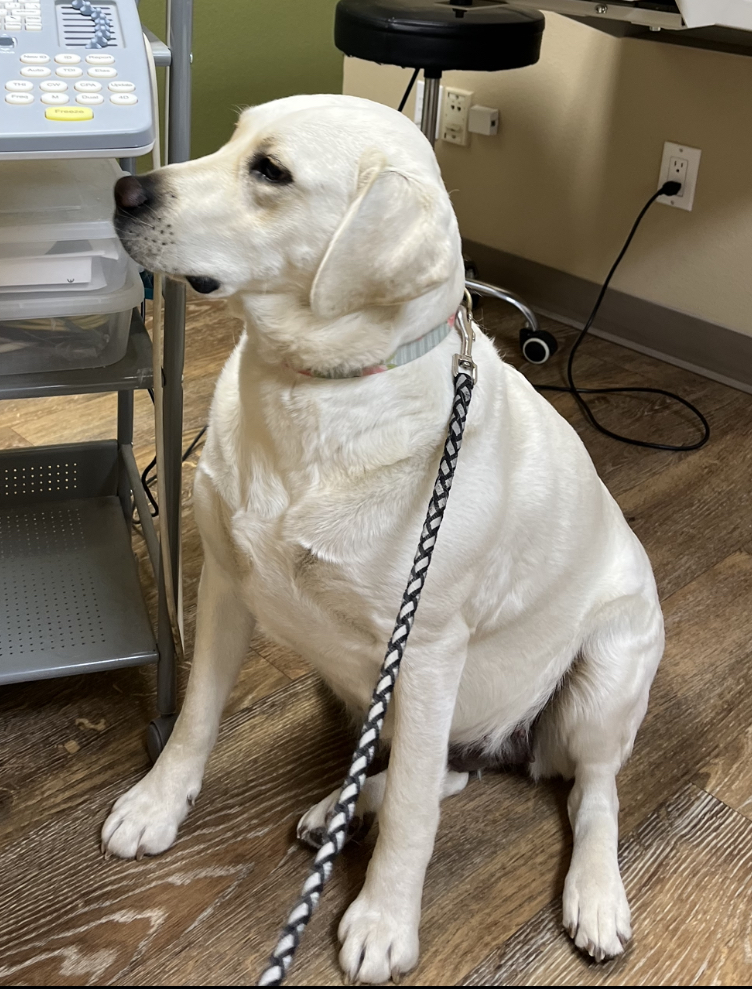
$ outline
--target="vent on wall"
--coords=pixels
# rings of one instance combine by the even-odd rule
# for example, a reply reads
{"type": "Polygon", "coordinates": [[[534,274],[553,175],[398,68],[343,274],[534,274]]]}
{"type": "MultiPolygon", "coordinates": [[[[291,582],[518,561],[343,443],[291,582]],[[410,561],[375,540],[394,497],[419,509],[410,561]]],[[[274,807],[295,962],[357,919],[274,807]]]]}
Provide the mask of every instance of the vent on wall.
{"type": "MultiPolygon", "coordinates": [[[[91,17],[85,16],[69,4],[64,3],[56,5],[59,33],[63,46],[69,48],[85,48],[94,36],[94,22],[91,17]]],[[[112,36],[106,47],[122,47],[122,35],[117,13],[116,5],[105,3],[94,4],[104,9],[109,16],[112,26],[112,36]]]]}

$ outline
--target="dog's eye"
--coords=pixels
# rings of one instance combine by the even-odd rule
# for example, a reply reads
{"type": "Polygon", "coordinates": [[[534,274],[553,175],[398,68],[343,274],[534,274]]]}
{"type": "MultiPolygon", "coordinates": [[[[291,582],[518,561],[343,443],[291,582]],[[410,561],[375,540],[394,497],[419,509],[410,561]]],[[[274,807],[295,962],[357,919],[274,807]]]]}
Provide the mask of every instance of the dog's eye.
{"type": "Polygon", "coordinates": [[[288,184],[292,182],[292,175],[287,169],[276,163],[266,155],[259,155],[252,160],[250,167],[250,171],[264,180],[270,183],[277,184],[288,184]]]}

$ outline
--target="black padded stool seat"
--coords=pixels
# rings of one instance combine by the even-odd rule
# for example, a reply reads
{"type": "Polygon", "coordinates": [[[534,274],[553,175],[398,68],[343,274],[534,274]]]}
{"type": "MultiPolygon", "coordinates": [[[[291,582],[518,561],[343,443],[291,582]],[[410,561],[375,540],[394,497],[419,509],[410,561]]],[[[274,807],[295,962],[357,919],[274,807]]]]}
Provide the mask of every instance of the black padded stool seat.
{"type": "Polygon", "coordinates": [[[344,54],[373,62],[422,69],[427,77],[449,70],[495,71],[532,65],[538,61],[545,20],[540,12],[520,9],[492,0],[339,0],[335,17],[335,44],[344,54]]]}

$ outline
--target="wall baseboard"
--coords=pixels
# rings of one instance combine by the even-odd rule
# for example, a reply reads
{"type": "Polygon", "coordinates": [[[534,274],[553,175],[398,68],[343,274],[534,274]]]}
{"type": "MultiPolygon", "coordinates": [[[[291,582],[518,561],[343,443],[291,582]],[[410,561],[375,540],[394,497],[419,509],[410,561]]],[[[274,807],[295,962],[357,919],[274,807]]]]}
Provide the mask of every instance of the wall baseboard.
{"type": "MultiPolygon", "coordinates": [[[[608,291],[591,332],[601,337],[752,394],[752,337],[679,311],[614,290],[608,291]]],[[[464,254],[475,262],[480,280],[500,285],[520,295],[535,311],[577,327],[582,326],[594,303],[599,286],[583,278],[471,241],[464,241],[464,254]]]]}

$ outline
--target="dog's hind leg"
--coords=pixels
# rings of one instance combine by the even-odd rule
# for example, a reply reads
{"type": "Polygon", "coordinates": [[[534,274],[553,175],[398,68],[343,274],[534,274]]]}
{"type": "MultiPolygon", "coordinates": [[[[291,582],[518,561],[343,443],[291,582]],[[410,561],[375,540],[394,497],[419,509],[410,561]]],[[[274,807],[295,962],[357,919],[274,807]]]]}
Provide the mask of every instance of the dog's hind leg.
{"type": "Polygon", "coordinates": [[[535,776],[560,774],[575,780],[567,803],[574,841],[570,867],[565,882],[563,898],[563,923],[578,947],[599,961],[620,954],[631,935],[630,911],[620,874],[617,854],[619,805],[616,787],[616,775],[629,754],[647,706],[649,689],[663,650],[663,622],[656,597],[637,595],[618,599],[602,609],[565,686],[537,727],[532,769],[535,776]]]}

